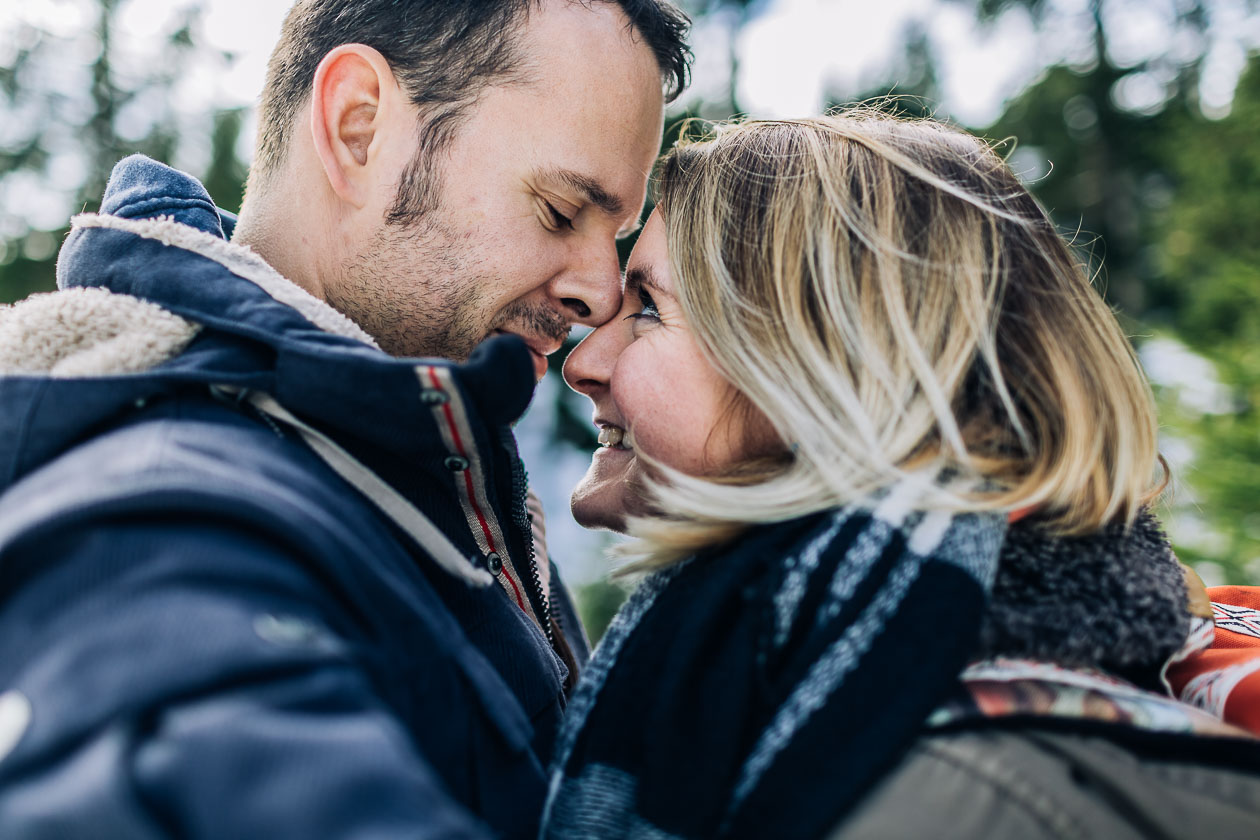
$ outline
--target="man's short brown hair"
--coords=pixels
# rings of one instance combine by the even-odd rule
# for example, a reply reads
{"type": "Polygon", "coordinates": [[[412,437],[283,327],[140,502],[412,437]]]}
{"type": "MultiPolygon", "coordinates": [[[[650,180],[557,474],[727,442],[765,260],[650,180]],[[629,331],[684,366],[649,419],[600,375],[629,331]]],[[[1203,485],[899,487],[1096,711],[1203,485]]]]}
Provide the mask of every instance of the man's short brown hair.
{"type": "MultiPolygon", "coordinates": [[[[391,223],[405,224],[421,215],[434,199],[435,181],[430,166],[436,152],[451,139],[464,113],[487,85],[520,77],[523,71],[518,39],[527,15],[541,3],[537,0],[298,0],[286,16],[279,40],[271,56],[260,108],[260,127],[251,184],[277,170],[285,157],[295,117],[307,100],[317,65],[330,50],[345,43],[362,43],[375,49],[383,55],[413,103],[425,112],[417,155],[403,175],[398,200],[388,216],[391,223]]],[[[595,2],[616,3],[632,27],[653,51],[660,67],[667,100],[675,98],[687,84],[691,54],[684,40],[690,24],[686,16],[667,0],[573,0],[588,5],[595,2]]]]}

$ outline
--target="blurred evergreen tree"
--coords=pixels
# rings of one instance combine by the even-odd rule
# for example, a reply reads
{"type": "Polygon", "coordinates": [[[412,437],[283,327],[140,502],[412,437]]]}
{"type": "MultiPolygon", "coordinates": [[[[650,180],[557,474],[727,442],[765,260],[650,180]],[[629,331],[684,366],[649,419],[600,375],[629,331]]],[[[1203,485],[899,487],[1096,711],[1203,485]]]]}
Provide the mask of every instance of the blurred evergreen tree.
{"type": "MultiPolygon", "coordinates": [[[[1239,581],[1260,577],[1260,472],[1260,420],[1253,407],[1260,394],[1260,252],[1252,232],[1260,221],[1260,155],[1253,140],[1260,125],[1260,83],[1254,70],[1239,85],[1231,115],[1210,120],[1200,108],[1199,88],[1214,13],[1224,5],[1210,0],[1181,0],[1169,39],[1183,48],[1120,67],[1108,47],[1108,8],[1104,0],[1089,0],[1083,11],[1092,43],[1080,62],[1052,67],[1010,102],[994,124],[978,131],[997,141],[1014,138],[1010,160],[1095,270],[1099,287],[1139,342],[1153,331],[1183,343],[1213,363],[1231,398],[1214,407],[1186,403],[1178,387],[1156,387],[1167,446],[1188,445],[1189,458],[1178,458],[1169,512],[1170,531],[1179,555],[1194,564],[1215,563],[1214,577],[1239,581]],[[1125,89],[1137,80],[1161,94],[1135,103],[1125,89]]],[[[1018,7],[1040,22],[1058,10],[1046,0],[973,0],[979,19],[989,21],[1018,7]]],[[[1167,355],[1146,359],[1151,378],[1158,383],[1169,371],[1149,369],[1167,355]]]]}
{"type": "Polygon", "coordinates": [[[1160,216],[1159,271],[1169,282],[1170,317],[1181,338],[1199,352],[1212,352],[1213,348],[1235,345],[1249,353],[1238,361],[1245,366],[1260,365],[1260,202],[1260,82],[1260,61],[1253,60],[1239,82],[1230,114],[1219,121],[1188,113],[1161,137],[1171,181],[1171,199],[1160,216]],[[1178,278],[1195,278],[1193,283],[1177,282],[1178,278]]]}
{"type": "Polygon", "coordinates": [[[240,138],[244,125],[246,110],[241,108],[219,110],[214,115],[211,137],[209,162],[201,179],[204,185],[219,207],[233,213],[239,212],[244,192],[244,186],[248,173],[248,166],[237,153],[240,138]]]}
{"type": "MultiPolygon", "coordinates": [[[[1184,46],[1120,67],[1109,47],[1108,24],[1124,20],[1108,13],[1114,2],[1089,0],[1078,13],[1090,41],[1075,65],[1053,67],[1011,102],[997,121],[983,132],[995,139],[1018,138],[1013,166],[1026,171],[1038,195],[1066,230],[1084,234],[1077,244],[1086,246],[1095,267],[1103,269],[1103,292],[1127,317],[1145,322],[1153,311],[1168,306],[1167,288],[1158,282],[1157,267],[1150,260],[1151,212],[1169,193],[1162,140],[1176,120],[1199,111],[1198,84],[1208,46],[1213,0],[1177,1],[1169,43],[1184,46]],[[1128,93],[1136,83],[1160,91],[1163,95],[1136,103],[1128,93]]],[[[981,21],[991,21],[1013,9],[1022,9],[1041,25],[1052,14],[1064,14],[1046,0],[972,0],[981,21]]]]}
{"type": "Polygon", "coordinates": [[[1156,233],[1151,257],[1166,306],[1159,319],[1177,339],[1212,363],[1226,395],[1215,407],[1187,403],[1175,389],[1161,389],[1162,418],[1168,433],[1189,442],[1193,457],[1185,466],[1183,501],[1189,526],[1201,525],[1205,539],[1187,529],[1177,548],[1191,560],[1217,563],[1227,580],[1260,584],[1260,255],[1260,144],[1260,58],[1253,58],[1237,87],[1229,115],[1214,121],[1192,112],[1183,113],[1159,139],[1169,180],[1168,199],[1154,216],[1156,233]]]}
{"type": "Polygon", "coordinates": [[[579,587],[575,593],[579,614],[589,639],[592,643],[596,643],[602,637],[615,614],[630,592],[624,585],[605,579],[601,579],[579,587]]]}
{"type": "MultiPolygon", "coordinates": [[[[209,54],[195,38],[203,7],[199,1],[177,5],[153,56],[140,59],[120,43],[120,22],[129,0],[81,0],[63,3],[67,22],[82,12],[80,25],[38,23],[19,16],[13,32],[0,33],[10,44],[9,51],[0,50],[0,110],[7,116],[0,134],[0,301],[12,301],[54,287],[55,256],[70,213],[96,210],[112,166],[121,158],[137,152],[171,163],[189,120],[175,109],[175,87],[194,59],[209,54]]],[[[212,195],[231,209],[238,207],[245,169],[235,155],[243,115],[230,110],[214,118],[207,178],[213,182],[212,195]]]]}

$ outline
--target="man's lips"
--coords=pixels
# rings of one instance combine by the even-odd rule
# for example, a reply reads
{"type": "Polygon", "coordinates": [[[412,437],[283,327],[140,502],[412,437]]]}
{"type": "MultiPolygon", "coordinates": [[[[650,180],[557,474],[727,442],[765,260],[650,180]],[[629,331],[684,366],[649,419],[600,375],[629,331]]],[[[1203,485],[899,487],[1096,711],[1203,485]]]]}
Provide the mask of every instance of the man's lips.
{"type": "Polygon", "coordinates": [[[534,365],[536,381],[540,381],[548,370],[548,363],[547,356],[559,349],[560,343],[525,335],[504,329],[494,329],[493,334],[514,335],[524,340],[531,353],[532,360],[534,365]]]}
{"type": "Polygon", "coordinates": [[[547,372],[548,368],[548,364],[547,357],[535,350],[531,346],[530,350],[534,365],[536,382],[541,381],[547,372]]]}

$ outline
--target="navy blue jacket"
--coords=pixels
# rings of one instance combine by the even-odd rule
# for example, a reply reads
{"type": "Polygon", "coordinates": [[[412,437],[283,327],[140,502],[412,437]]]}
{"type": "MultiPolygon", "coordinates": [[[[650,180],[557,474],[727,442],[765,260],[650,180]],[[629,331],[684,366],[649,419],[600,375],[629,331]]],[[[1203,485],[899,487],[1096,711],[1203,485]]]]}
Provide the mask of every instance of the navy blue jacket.
{"type": "Polygon", "coordinates": [[[534,387],[529,353],[514,337],[487,342],[465,364],[392,358],[359,339],[315,326],[323,304],[291,306],[294,289],[259,284],[260,261],[225,241],[232,224],[194,179],[138,156],[118,164],[99,217],[79,220],[61,252],[57,273],[61,289],[95,288],[148,301],[200,328],[179,352],[148,368],[72,376],[52,370],[0,378],[0,838],[377,838],[534,837],[567,670],[540,627],[552,613],[583,662],[586,648],[562,585],[539,591],[525,504],[525,479],[509,427],[526,407],[534,387]],[[266,394],[381,478],[443,531],[472,568],[497,572],[503,585],[476,586],[438,566],[380,507],[342,479],[293,427],[254,407],[248,394],[266,394]]]}

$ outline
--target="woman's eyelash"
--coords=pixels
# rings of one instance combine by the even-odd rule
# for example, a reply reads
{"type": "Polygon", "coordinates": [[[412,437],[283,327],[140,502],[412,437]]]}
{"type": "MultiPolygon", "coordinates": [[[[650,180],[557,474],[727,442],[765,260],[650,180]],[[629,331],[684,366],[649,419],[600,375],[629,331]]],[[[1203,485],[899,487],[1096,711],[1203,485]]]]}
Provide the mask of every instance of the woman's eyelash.
{"type": "Polygon", "coordinates": [[[549,202],[544,202],[553,219],[554,224],[558,227],[572,229],[573,223],[571,219],[561,213],[549,202]]]}
{"type": "Polygon", "coordinates": [[[642,309],[640,312],[629,314],[628,318],[637,320],[642,319],[646,319],[659,320],[660,314],[656,304],[648,291],[642,287],[636,289],[642,309]]]}

